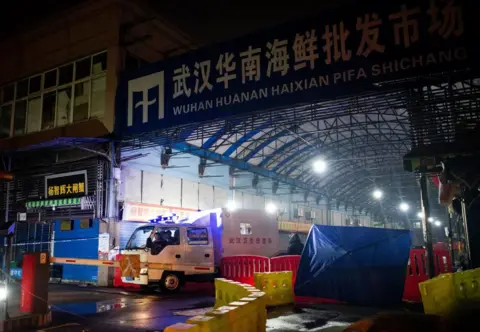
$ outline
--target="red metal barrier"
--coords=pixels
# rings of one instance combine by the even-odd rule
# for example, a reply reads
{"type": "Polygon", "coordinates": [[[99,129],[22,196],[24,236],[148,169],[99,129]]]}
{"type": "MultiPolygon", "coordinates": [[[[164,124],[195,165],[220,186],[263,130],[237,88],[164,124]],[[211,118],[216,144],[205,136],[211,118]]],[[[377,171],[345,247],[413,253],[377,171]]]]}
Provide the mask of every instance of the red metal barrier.
{"type": "MultiPolygon", "coordinates": [[[[416,302],[421,302],[421,296],[418,284],[428,279],[427,274],[426,251],[425,249],[412,249],[410,252],[409,262],[408,262],[406,278],[404,289],[404,294],[403,298],[405,301],[416,302]]],[[[434,250],[434,256],[435,276],[440,275],[438,274],[453,272],[452,263],[449,251],[441,249],[443,250],[434,250]]]]}
{"type": "MultiPolygon", "coordinates": [[[[254,283],[254,272],[268,272],[289,271],[293,271],[293,285],[295,283],[300,257],[295,255],[274,257],[269,260],[267,257],[258,256],[238,255],[239,256],[223,257],[221,265],[221,272],[223,277],[236,281],[253,285],[254,283]]],[[[425,249],[412,249],[410,252],[409,262],[407,268],[403,299],[406,301],[417,302],[421,302],[421,297],[418,285],[421,282],[427,280],[425,249]]],[[[434,251],[434,257],[435,275],[452,272],[452,263],[449,250],[438,249],[434,251]]],[[[337,302],[332,300],[316,299],[323,303],[327,301],[337,302]]],[[[308,302],[313,299],[307,298],[308,302]]]]}
{"type": "Polygon", "coordinates": [[[284,256],[274,257],[270,259],[270,272],[292,271],[293,273],[293,285],[295,285],[295,282],[298,268],[300,261],[301,256],[299,255],[287,255],[289,256],[284,256]]]}
{"type": "MultiPolygon", "coordinates": [[[[140,286],[135,284],[129,283],[124,283],[121,278],[121,273],[120,268],[115,268],[114,271],[113,286],[116,288],[136,288],[136,289],[140,288],[140,286]]],[[[121,260],[123,255],[119,254],[115,257],[116,262],[121,260]]]]}
{"type": "Polygon", "coordinates": [[[237,256],[223,257],[221,264],[221,272],[223,277],[232,280],[247,284],[254,285],[254,272],[270,272],[270,260],[266,257],[261,256],[241,255],[237,256]]]}

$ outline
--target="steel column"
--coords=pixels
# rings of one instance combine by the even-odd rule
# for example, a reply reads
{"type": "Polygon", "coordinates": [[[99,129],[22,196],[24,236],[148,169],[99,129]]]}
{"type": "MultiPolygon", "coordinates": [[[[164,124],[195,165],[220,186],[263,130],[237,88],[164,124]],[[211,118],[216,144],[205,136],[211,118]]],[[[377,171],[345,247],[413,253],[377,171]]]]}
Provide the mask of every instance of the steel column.
{"type": "Polygon", "coordinates": [[[427,267],[428,277],[432,279],[435,275],[434,263],[433,248],[432,236],[431,225],[428,220],[430,216],[430,209],[428,196],[427,183],[427,179],[425,174],[422,174],[420,178],[421,194],[421,198],[423,218],[423,229],[424,241],[426,248],[427,267]]]}
{"type": "Polygon", "coordinates": [[[463,223],[465,240],[465,252],[466,250],[468,268],[470,268],[472,265],[471,259],[470,240],[469,234],[468,227],[466,212],[466,204],[464,200],[462,198],[461,205],[462,219],[463,223]]]}
{"type": "Polygon", "coordinates": [[[452,216],[450,212],[448,211],[448,207],[447,209],[448,225],[448,230],[449,246],[451,257],[452,262],[454,262],[455,258],[454,252],[453,235],[453,231],[452,216]]]}

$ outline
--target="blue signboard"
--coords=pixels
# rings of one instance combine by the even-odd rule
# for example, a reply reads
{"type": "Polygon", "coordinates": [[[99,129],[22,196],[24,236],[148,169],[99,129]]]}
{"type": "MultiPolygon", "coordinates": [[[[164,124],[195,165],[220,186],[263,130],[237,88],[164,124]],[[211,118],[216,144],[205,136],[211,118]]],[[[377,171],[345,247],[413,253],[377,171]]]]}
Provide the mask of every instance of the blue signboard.
{"type": "Polygon", "coordinates": [[[22,279],[22,269],[20,268],[11,268],[10,271],[10,276],[15,279],[22,279]]]}
{"type": "Polygon", "coordinates": [[[468,43],[473,39],[470,14],[473,10],[461,1],[439,0],[414,0],[410,1],[383,1],[374,6],[364,6],[360,9],[351,8],[335,13],[328,13],[319,17],[289,24],[276,28],[158,62],[122,76],[117,93],[117,133],[128,136],[174,126],[251,112],[273,109],[331,99],[349,94],[376,89],[375,83],[467,67],[475,57],[474,50],[468,43]]]}

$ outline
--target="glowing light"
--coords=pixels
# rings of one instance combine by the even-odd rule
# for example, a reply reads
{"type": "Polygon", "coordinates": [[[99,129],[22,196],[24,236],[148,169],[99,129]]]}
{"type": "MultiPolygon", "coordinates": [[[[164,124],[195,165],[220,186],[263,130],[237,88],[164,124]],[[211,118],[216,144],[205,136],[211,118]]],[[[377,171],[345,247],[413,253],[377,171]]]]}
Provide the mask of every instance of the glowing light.
{"type": "Polygon", "coordinates": [[[417,215],[418,218],[423,219],[423,216],[424,218],[423,212],[418,212],[417,215]]]}
{"type": "Polygon", "coordinates": [[[236,210],[237,206],[236,207],[236,202],[232,200],[231,200],[227,202],[226,207],[229,211],[233,211],[236,210]]]}
{"type": "Polygon", "coordinates": [[[277,206],[276,205],[272,203],[268,203],[265,207],[266,212],[272,214],[276,213],[277,209],[277,206]]]}
{"type": "Polygon", "coordinates": [[[372,195],[376,200],[380,200],[383,196],[383,192],[381,190],[377,189],[373,191],[372,195]]]}
{"type": "Polygon", "coordinates": [[[443,224],[439,221],[435,221],[434,224],[435,226],[439,227],[443,224]]]}
{"type": "Polygon", "coordinates": [[[409,209],[409,205],[407,203],[403,202],[401,204],[400,202],[399,209],[403,212],[407,212],[409,209]]]}
{"type": "Polygon", "coordinates": [[[433,217],[429,217],[428,220],[429,222],[433,222],[434,220],[434,218],[433,217]]]}
{"type": "Polygon", "coordinates": [[[314,172],[318,173],[322,173],[326,171],[327,167],[327,164],[325,160],[319,159],[315,161],[314,161],[312,166],[314,171],[314,172]]]}

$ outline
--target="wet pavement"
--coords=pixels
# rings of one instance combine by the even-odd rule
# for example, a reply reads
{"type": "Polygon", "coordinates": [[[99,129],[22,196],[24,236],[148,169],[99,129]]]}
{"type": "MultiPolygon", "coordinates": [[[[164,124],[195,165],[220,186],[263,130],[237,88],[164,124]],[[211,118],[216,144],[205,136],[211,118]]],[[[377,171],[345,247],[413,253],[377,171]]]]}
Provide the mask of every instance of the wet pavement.
{"type": "Polygon", "coordinates": [[[184,311],[201,310],[212,307],[214,302],[213,287],[208,285],[188,289],[180,294],[168,295],[157,292],[146,294],[136,291],[125,292],[112,289],[107,290],[91,288],[81,288],[69,286],[55,286],[50,292],[50,299],[53,316],[53,326],[43,331],[67,332],[74,331],[99,331],[103,332],[116,331],[161,331],[167,326],[179,322],[183,322],[189,317],[178,314],[184,311]]]}
{"type": "Polygon", "coordinates": [[[355,307],[343,305],[319,304],[303,305],[280,307],[269,310],[267,325],[267,332],[294,332],[305,331],[314,332],[318,331],[325,332],[341,332],[352,323],[361,319],[378,313],[379,309],[355,307]]]}
{"type": "MultiPolygon", "coordinates": [[[[53,325],[38,331],[66,332],[89,331],[109,332],[114,331],[162,331],[166,326],[179,322],[184,322],[191,316],[202,314],[211,309],[214,303],[214,292],[212,284],[195,284],[178,294],[168,295],[157,292],[150,294],[145,294],[138,291],[126,291],[115,289],[108,289],[62,285],[49,285],[49,300],[53,315],[53,325]]],[[[341,331],[352,322],[375,313],[375,309],[356,308],[347,306],[323,305],[311,305],[307,306],[287,306],[269,310],[267,332],[313,331],[332,332],[341,331]]]]}

